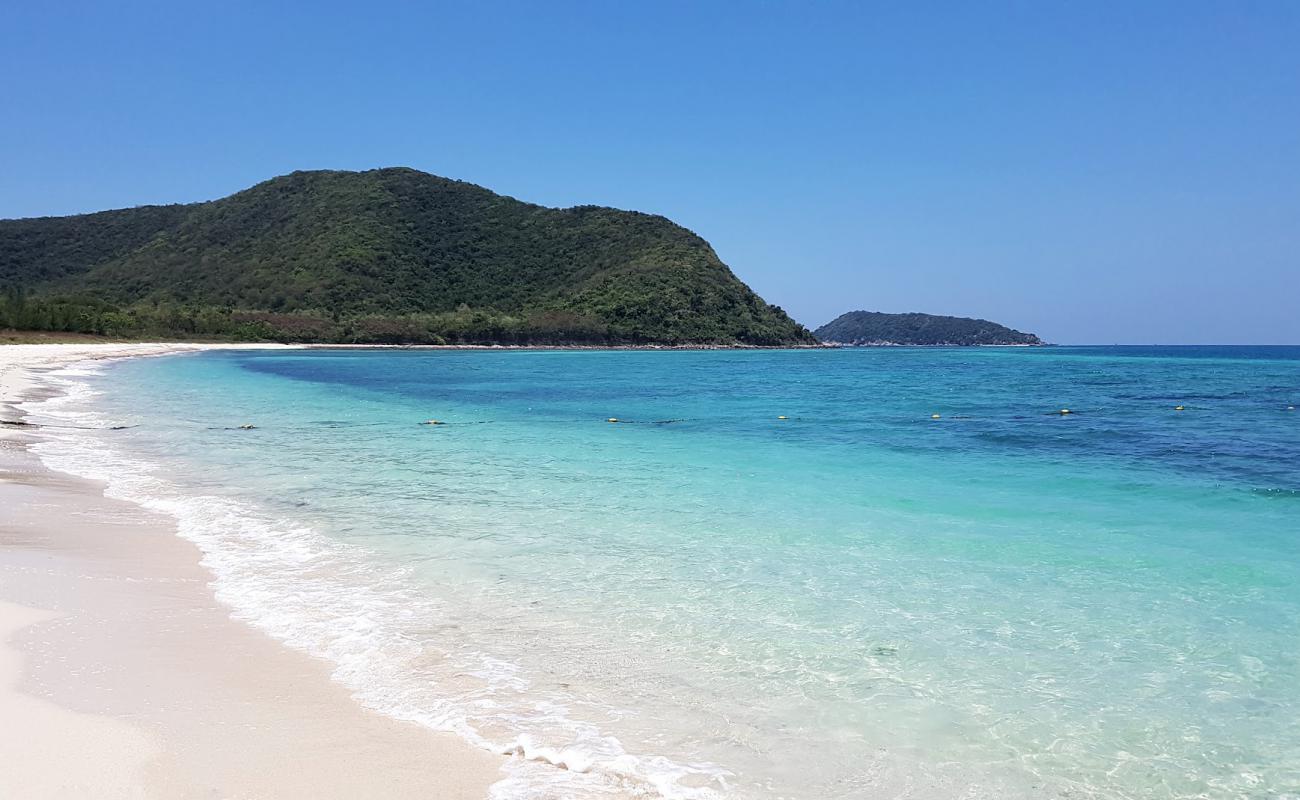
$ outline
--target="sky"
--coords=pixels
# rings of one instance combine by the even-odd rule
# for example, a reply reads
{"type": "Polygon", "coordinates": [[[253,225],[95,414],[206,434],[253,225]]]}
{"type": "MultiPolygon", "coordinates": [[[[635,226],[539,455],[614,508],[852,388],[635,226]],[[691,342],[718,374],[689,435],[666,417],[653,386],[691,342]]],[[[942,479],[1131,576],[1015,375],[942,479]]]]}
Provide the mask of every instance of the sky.
{"type": "Polygon", "coordinates": [[[1300,343],[1300,2],[817,2],[247,3],[6,3],[0,10],[0,217],[57,215],[147,204],[212,200],[290,170],[409,166],[545,205],[598,204],[662,214],[704,236],[741,279],[812,328],[848,310],[916,311],[988,318],[1060,343],[1300,343]]]}

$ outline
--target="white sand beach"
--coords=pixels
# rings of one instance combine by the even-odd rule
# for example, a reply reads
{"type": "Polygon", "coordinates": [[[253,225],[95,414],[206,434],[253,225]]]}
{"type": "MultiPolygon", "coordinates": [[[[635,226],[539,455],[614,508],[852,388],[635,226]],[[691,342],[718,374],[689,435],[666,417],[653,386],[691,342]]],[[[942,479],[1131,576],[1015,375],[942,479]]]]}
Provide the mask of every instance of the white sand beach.
{"type": "MultiPolygon", "coordinates": [[[[499,775],[502,758],[473,748],[459,739],[366,711],[329,678],[329,665],[287,648],[231,617],[212,595],[197,548],[178,537],[171,521],[124,502],[104,498],[101,485],[47,470],[26,447],[41,436],[39,428],[0,424],[0,720],[0,798],[483,798],[499,775]]],[[[87,359],[150,355],[197,349],[204,345],[103,344],[0,346],[0,421],[21,421],[17,403],[49,391],[39,382],[42,371],[87,359]]]]}

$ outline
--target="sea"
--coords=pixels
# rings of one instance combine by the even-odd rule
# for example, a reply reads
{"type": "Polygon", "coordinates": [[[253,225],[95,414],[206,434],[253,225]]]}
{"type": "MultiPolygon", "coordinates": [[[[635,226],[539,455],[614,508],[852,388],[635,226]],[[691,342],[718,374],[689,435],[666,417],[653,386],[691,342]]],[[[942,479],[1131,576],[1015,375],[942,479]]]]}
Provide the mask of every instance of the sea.
{"type": "Polygon", "coordinates": [[[51,435],[35,449],[50,467],[106,482],[106,493],[172,516],[213,573],[215,594],[234,616],[325,662],[362,705],[511,756],[491,794],[498,800],[635,797],[681,800],[839,800],[844,798],[1146,800],[1300,797],[1300,347],[1194,346],[646,351],[444,350],[233,350],[83,364],[50,375],[66,393],[26,407],[51,435]]]}

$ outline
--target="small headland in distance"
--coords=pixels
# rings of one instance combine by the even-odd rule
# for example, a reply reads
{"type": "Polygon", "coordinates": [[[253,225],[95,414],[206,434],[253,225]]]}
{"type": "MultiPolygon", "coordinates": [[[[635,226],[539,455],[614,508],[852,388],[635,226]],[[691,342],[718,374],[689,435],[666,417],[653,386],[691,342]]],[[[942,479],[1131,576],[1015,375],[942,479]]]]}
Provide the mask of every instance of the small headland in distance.
{"type": "Polygon", "coordinates": [[[983,319],[936,315],[921,313],[883,313],[858,310],[845,313],[814,331],[813,335],[823,344],[853,346],[1041,346],[1045,344],[1037,335],[1020,331],[983,319]]]}
{"type": "Polygon", "coordinates": [[[763,300],[722,262],[706,239],[660,215],[595,206],[549,208],[498,194],[479,186],[406,168],[363,171],[302,171],[280,176],[218,200],[178,205],[146,206],[70,216],[0,220],[0,329],[97,335],[125,339],[357,344],[816,347],[812,334],[780,308],[763,300]]]}

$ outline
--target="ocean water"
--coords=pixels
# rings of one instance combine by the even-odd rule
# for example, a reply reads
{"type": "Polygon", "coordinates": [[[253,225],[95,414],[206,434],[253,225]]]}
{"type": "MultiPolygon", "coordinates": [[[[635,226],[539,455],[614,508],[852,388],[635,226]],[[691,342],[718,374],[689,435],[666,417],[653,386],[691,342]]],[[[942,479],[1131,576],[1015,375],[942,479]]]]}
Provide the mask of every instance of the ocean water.
{"type": "Polygon", "coordinates": [[[50,466],[107,481],[108,492],[174,515],[216,576],[215,590],[236,616],[326,660],[362,704],[514,754],[493,792],[497,798],[665,797],[670,798],[1300,798],[1300,410],[1300,348],[1167,348],[887,349],[737,352],[229,351],[81,366],[55,375],[69,393],[28,408],[54,435],[37,449],[50,466]]]}

